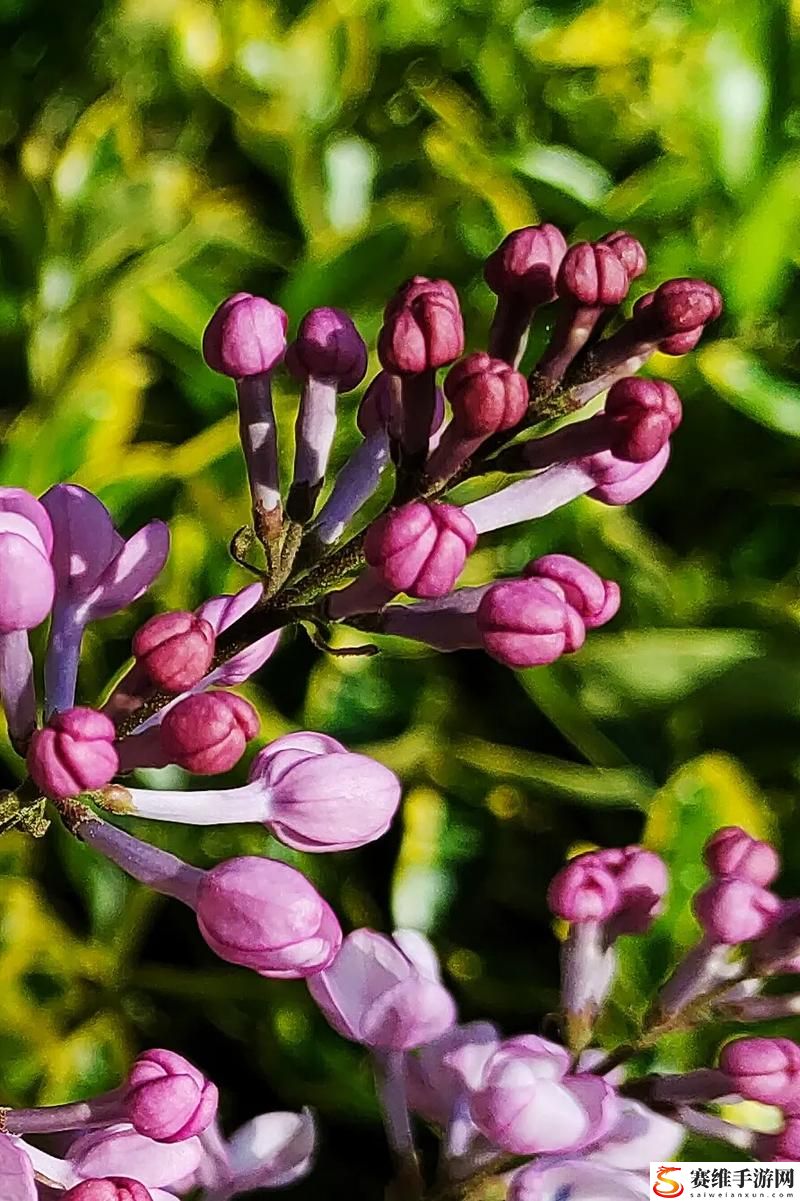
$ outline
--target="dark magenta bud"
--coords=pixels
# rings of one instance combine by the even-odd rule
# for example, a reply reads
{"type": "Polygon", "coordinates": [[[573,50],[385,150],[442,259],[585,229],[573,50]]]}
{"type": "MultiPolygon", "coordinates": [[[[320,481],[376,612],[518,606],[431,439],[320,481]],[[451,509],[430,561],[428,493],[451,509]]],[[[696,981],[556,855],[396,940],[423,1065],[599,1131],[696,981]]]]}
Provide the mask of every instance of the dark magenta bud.
{"type": "Polygon", "coordinates": [[[86,1180],[58,1195],[65,1201],[152,1201],[151,1194],[147,1188],[137,1181],[129,1178],[112,1177],[110,1178],[86,1180]]]}
{"type": "Polygon", "coordinates": [[[661,284],[653,293],[639,299],[633,313],[660,342],[675,336],[692,334],[720,316],[722,309],[722,299],[716,288],[704,281],[687,278],[676,278],[661,284]]]}
{"type": "Polygon", "coordinates": [[[771,844],[754,838],[740,827],[731,826],[720,829],[707,841],[704,851],[704,858],[710,872],[716,876],[733,876],[748,880],[763,887],[768,887],[778,876],[780,868],[780,859],[776,850],[771,844]]]}
{"type": "Polygon", "coordinates": [[[207,366],[220,373],[236,379],[269,372],[283,357],[286,345],[287,315],[283,310],[266,299],[241,292],[230,297],[221,304],[212,317],[204,332],[202,347],[207,366]]]}
{"type": "MultiPolygon", "coordinates": [[[[676,334],[666,338],[658,343],[658,350],[662,353],[672,356],[680,356],[690,352],[696,347],[702,336],[705,327],[702,325],[688,332],[676,334]]],[[[639,298],[634,305],[633,312],[635,317],[643,315],[652,305],[655,293],[651,292],[639,298]]]]}
{"type": "Polygon", "coordinates": [[[248,742],[258,734],[261,722],[254,708],[246,701],[234,693],[222,691],[210,691],[189,696],[181,700],[165,713],[161,726],[161,744],[170,761],[195,774],[210,775],[229,771],[240,760],[248,742]]]}
{"type": "Polygon", "coordinates": [[[454,365],[445,379],[444,390],[452,405],[454,417],[461,432],[468,438],[484,438],[498,432],[512,429],[524,418],[528,405],[528,388],[526,378],[501,359],[493,358],[483,351],[469,355],[454,365]]]}
{"type": "Polygon", "coordinates": [[[794,1042],[786,1038],[744,1037],[728,1043],[723,1048],[719,1059],[720,1068],[731,1081],[736,1092],[746,1099],[777,1106],[796,1106],[800,1100],[800,1047],[794,1042]]]}
{"type": "Polygon", "coordinates": [[[732,946],[760,938],[776,923],[781,907],[780,899],[773,893],[749,881],[733,877],[722,877],[714,880],[694,896],[693,903],[694,912],[707,937],[715,943],[732,946]]]}
{"type": "Polygon", "coordinates": [[[132,646],[134,656],[152,682],[160,689],[177,693],[193,687],[207,674],[213,659],[215,648],[215,631],[208,621],[190,612],[175,611],[156,615],[144,624],[134,636],[132,646]]]}
{"type": "Polygon", "coordinates": [[[388,588],[420,598],[433,598],[445,595],[451,591],[477,541],[477,535],[472,522],[458,507],[448,504],[417,501],[390,511],[377,519],[368,530],[364,547],[367,561],[388,588]]]}
{"type": "Polygon", "coordinates": [[[629,280],[632,281],[645,273],[648,264],[645,250],[639,241],[625,231],[620,230],[608,234],[599,239],[599,243],[610,247],[621,260],[626,270],[629,280]]]}
{"type": "Polygon", "coordinates": [[[556,297],[556,278],[567,248],[567,243],[562,233],[553,225],[545,223],[520,229],[510,233],[489,257],[484,268],[484,278],[490,289],[498,296],[520,296],[533,306],[549,303],[556,297]]]}
{"type": "Polygon", "coordinates": [[[579,614],[566,601],[564,591],[550,580],[530,579],[502,581],[489,588],[482,598],[477,611],[477,622],[483,647],[492,656],[505,665],[518,668],[549,664],[564,654],[577,649],[585,636],[585,629],[579,614]]]}
{"type": "Polygon", "coordinates": [[[348,314],[338,308],[322,307],[311,310],[301,321],[296,338],[286,352],[286,364],[291,373],[301,380],[311,376],[316,378],[335,382],[340,393],[350,391],[360,383],[366,373],[367,361],[366,345],[348,314]]]}
{"type": "Polygon", "coordinates": [[[114,744],[116,730],[112,721],[104,714],[91,708],[78,706],[54,715],[45,728],[36,730],[31,738],[27,756],[28,769],[35,782],[45,795],[57,799],[74,797],[85,791],[101,788],[109,783],[118,770],[118,756],[114,744]]]}
{"type": "Polygon", "coordinates": [[[609,420],[611,435],[609,448],[616,457],[630,462],[641,463],[650,461],[667,443],[682,420],[682,406],[677,391],[665,381],[633,376],[620,380],[613,384],[607,395],[605,412],[609,420]]]}
{"type": "Polygon", "coordinates": [[[382,366],[387,370],[400,375],[412,375],[436,369],[453,361],[464,352],[464,329],[458,299],[454,289],[446,280],[431,280],[418,276],[407,282],[390,301],[384,313],[384,324],[378,337],[378,353],[382,366]]]}
{"type": "Polygon", "coordinates": [[[603,244],[583,242],[574,245],[568,249],[560,267],[557,282],[558,296],[569,298],[581,306],[592,307],[617,305],[626,297],[629,286],[629,275],[621,259],[612,248],[603,244]]]}

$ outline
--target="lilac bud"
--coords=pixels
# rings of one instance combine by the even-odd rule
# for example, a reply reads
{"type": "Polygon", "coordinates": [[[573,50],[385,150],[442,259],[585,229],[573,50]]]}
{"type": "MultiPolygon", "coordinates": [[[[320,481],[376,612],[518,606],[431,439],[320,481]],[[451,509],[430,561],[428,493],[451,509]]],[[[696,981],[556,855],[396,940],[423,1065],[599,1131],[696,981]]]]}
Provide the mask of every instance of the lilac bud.
{"type": "Polygon", "coordinates": [[[755,1145],[753,1153],[760,1161],[784,1163],[795,1163],[800,1162],[800,1119],[791,1118],[784,1123],[783,1129],[777,1134],[771,1135],[761,1135],[755,1145]]]}
{"type": "Polygon", "coordinates": [[[484,277],[489,287],[498,296],[510,295],[521,296],[533,306],[549,303],[556,297],[555,279],[567,249],[566,239],[555,226],[547,223],[515,230],[508,235],[487,260],[484,269],[484,277]]]}
{"type": "Polygon", "coordinates": [[[800,1046],[787,1038],[765,1038],[755,1037],[738,1039],[725,1045],[720,1055],[720,1069],[731,1080],[732,1090],[746,1099],[778,1106],[797,1106],[800,1101],[800,1046]]]}
{"type": "Polygon", "coordinates": [[[563,920],[575,923],[606,921],[617,909],[621,900],[619,888],[612,874],[597,860],[595,855],[590,853],[575,858],[561,868],[551,882],[547,894],[547,903],[552,913],[563,920]]]}
{"type": "Polygon", "coordinates": [[[560,586],[569,605],[577,611],[587,629],[602,626],[614,617],[620,606],[620,588],[615,582],[604,580],[586,565],[571,556],[560,554],[548,554],[527,564],[523,573],[525,577],[553,581],[560,586]]]}
{"type": "Polygon", "coordinates": [[[135,658],[153,684],[165,691],[177,693],[195,686],[207,673],[213,660],[215,648],[215,631],[207,620],[190,612],[175,611],[156,615],[144,624],[134,636],[132,647],[135,658]]]}
{"type": "Polygon", "coordinates": [[[116,731],[112,721],[105,715],[88,707],[74,707],[52,717],[47,727],[35,731],[31,738],[27,756],[28,769],[38,787],[48,796],[58,800],[74,797],[85,791],[101,788],[108,784],[118,770],[118,758],[114,743],[116,731]]]}
{"type": "Polygon", "coordinates": [[[461,433],[468,438],[483,439],[498,432],[512,430],[526,415],[528,403],[528,390],[526,378],[513,369],[503,360],[494,358],[484,352],[477,352],[467,356],[454,365],[445,379],[444,390],[453,407],[454,419],[461,433]]]}
{"type": "Polygon", "coordinates": [[[448,282],[417,276],[400,288],[385,309],[383,326],[378,337],[378,353],[382,366],[387,370],[400,375],[413,375],[434,370],[453,361],[463,353],[464,345],[463,322],[456,292],[448,282]]]}
{"type": "Polygon", "coordinates": [[[631,281],[643,275],[647,269],[647,257],[644,249],[639,241],[625,231],[616,231],[605,235],[599,239],[599,243],[611,248],[622,262],[631,281]]]}
{"type": "Polygon", "coordinates": [[[301,321],[296,338],[287,350],[286,363],[292,374],[303,380],[310,376],[336,383],[338,392],[347,392],[357,387],[365,375],[367,364],[367,348],[349,315],[338,308],[321,307],[310,310],[301,321]]]}
{"type": "Polygon", "coordinates": [[[619,458],[633,463],[645,463],[655,457],[667,443],[679,425],[682,417],[682,406],[677,392],[668,382],[635,376],[622,379],[613,384],[607,395],[605,413],[609,420],[611,435],[609,450],[619,458]]]}
{"type": "Polygon", "coordinates": [[[270,372],[283,357],[286,346],[287,315],[282,309],[263,298],[240,292],[223,301],[210,320],[203,335],[203,354],[206,362],[212,370],[236,379],[270,372]]]}
{"type": "Polygon", "coordinates": [[[364,546],[367,561],[388,588],[420,598],[432,598],[445,595],[453,588],[469,553],[474,549],[477,537],[473,524],[457,506],[419,501],[391,510],[376,520],[368,530],[364,546]]]}
{"type": "Polygon", "coordinates": [[[251,969],[266,977],[293,979],[311,976],[328,966],[341,946],[341,930],[333,911],[301,873],[283,863],[254,856],[246,856],[225,861],[204,874],[198,887],[195,905],[199,928],[208,945],[222,959],[251,969]]]}
{"type": "Polygon", "coordinates": [[[736,945],[759,938],[773,926],[781,906],[779,898],[773,893],[749,881],[732,877],[724,877],[714,880],[694,896],[693,910],[707,936],[717,944],[736,945]]]}
{"type": "Polygon", "coordinates": [[[587,493],[591,498],[612,506],[632,503],[646,492],[658,480],[665,469],[669,459],[670,447],[668,442],[652,459],[645,463],[631,463],[617,457],[610,451],[600,452],[579,461],[580,466],[594,476],[596,486],[587,493]]]}
{"type": "Polygon", "coordinates": [[[401,788],[396,776],[380,763],[366,756],[348,752],[342,744],[324,735],[300,733],[285,736],[270,743],[254,758],[249,777],[250,781],[260,781],[269,791],[267,826],[281,842],[296,849],[317,852],[346,850],[361,846],[382,836],[388,829],[400,803],[401,788]]]}
{"type": "Polygon", "coordinates": [[[154,1049],[139,1056],[131,1068],[126,1085],[125,1110],[127,1119],[138,1133],[159,1142],[174,1143],[203,1133],[215,1117],[218,1104],[217,1087],[182,1056],[168,1050],[154,1049]]]}
{"type": "MultiPolygon", "coordinates": [[[[40,511],[38,524],[18,511],[0,507],[0,636],[16,631],[32,629],[43,621],[51,610],[55,593],[55,579],[49,556],[48,544],[52,548],[52,531],[47,539],[43,537],[39,526],[50,522],[43,507],[39,506],[40,511]]],[[[4,500],[0,489],[0,506],[4,500]]],[[[31,497],[33,504],[39,504],[31,497]]]]}
{"type": "Polygon", "coordinates": [[[717,289],[704,281],[687,278],[675,278],[667,281],[659,286],[652,295],[652,299],[641,298],[635,310],[635,316],[642,325],[656,334],[659,341],[674,336],[685,335],[698,330],[719,317],[722,311],[722,299],[717,289]]]}
{"type": "Polygon", "coordinates": [[[578,305],[590,307],[618,305],[627,295],[630,281],[626,267],[614,249],[604,244],[583,242],[573,245],[568,249],[560,267],[557,284],[559,297],[568,298],[578,305]]]}
{"type": "Polygon", "coordinates": [[[260,723],[257,713],[249,703],[234,693],[213,690],[208,692],[191,695],[181,700],[166,712],[160,728],[161,743],[168,762],[175,763],[194,774],[209,775],[227,772],[238,762],[245,750],[248,742],[258,734],[260,723]]]}
{"type": "Polygon", "coordinates": [[[504,1042],[486,1064],[481,1085],[471,1096],[471,1112],[475,1124],[492,1143],[511,1154],[527,1155],[577,1151],[605,1136],[618,1119],[618,1102],[614,1089],[605,1079],[587,1074],[568,1075],[569,1056],[562,1048],[554,1048],[563,1055],[558,1056],[546,1051],[546,1040],[524,1037],[504,1042]]]}
{"type": "Polygon", "coordinates": [[[669,886],[669,876],[667,867],[661,857],[638,846],[601,850],[594,853],[594,857],[612,876],[619,891],[620,901],[614,917],[613,930],[614,934],[644,933],[658,914],[669,886]]]}
{"type": "MultiPolygon", "coordinates": [[[[172,1144],[160,1143],[140,1135],[129,1125],[120,1124],[79,1135],[69,1148],[68,1161],[78,1176],[92,1179],[117,1178],[134,1169],[138,1178],[147,1189],[170,1188],[191,1175],[199,1166],[203,1157],[203,1149],[199,1139],[194,1137],[172,1144]]],[[[140,1201],[140,1197],[134,1193],[131,1201],[140,1201]]]]}
{"type": "Polygon", "coordinates": [[[418,955],[420,936],[408,937],[408,932],[398,932],[394,940],[363,928],[348,935],[333,963],[308,981],[309,991],[331,1026],[343,1037],[370,1047],[402,1051],[432,1042],[455,1022],[455,1005],[450,995],[440,982],[431,950],[425,945],[426,954],[418,955]]]}
{"type": "Polygon", "coordinates": [[[777,852],[769,843],[755,839],[740,827],[732,826],[720,829],[706,842],[704,853],[704,858],[710,872],[715,876],[734,876],[764,887],[770,886],[780,872],[780,859],[777,852]]]}
{"type": "Polygon", "coordinates": [[[579,629],[582,624],[576,611],[565,603],[563,590],[560,594],[544,581],[536,579],[503,581],[491,587],[483,596],[477,610],[477,621],[484,649],[492,656],[508,666],[520,668],[551,663],[580,642],[579,629]]]}
{"type": "Polygon", "coordinates": [[[83,1181],[60,1195],[64,1201],[152,1201],[151,1194],[145,1186],[133,1179],[123,1177],[103,1178],[83,1181]]]}
{"type": "MultiPolygon", "coordinates": [[[[673,356],[681,356],[693,350],[701,339],[705,326],[700,324],[698,327],[688,332],[675,334],[660,341],[657,348],[661,353],[673,356]]],[[[650,292],[640,297],[633,306],[633,316],[642,319],[653,303],[655,292],[650,292]]]]}
{"type": "Polygon", "coordinates": [[[409,1104],[413,1111],[444,1128],[450,1120],[456,1103],[462,1095],[479,1085],[486,1063],[500,1043],[497,1028],[490,1023],[477,1021],[451,1028],[434,1041],[423,1046],[417,1054],[408,1056],[406,1062],[406,1087],[409,1104]]]}

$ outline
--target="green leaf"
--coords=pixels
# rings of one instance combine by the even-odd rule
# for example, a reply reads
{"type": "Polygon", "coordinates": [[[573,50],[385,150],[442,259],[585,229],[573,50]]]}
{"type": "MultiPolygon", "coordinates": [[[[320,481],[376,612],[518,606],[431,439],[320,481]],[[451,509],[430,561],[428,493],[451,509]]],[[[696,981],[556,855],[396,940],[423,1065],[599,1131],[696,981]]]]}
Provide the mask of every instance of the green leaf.
{"type": "Polygon", "coordinates": [[[744,351],[733,342],[725,341],[705,347],[699,355],[700,370],[708,381],[726,401],[749,417],[770,429],[795,437],[800,437],[800,389],[781,379],[768,370],[755,356],[744,351]]]}

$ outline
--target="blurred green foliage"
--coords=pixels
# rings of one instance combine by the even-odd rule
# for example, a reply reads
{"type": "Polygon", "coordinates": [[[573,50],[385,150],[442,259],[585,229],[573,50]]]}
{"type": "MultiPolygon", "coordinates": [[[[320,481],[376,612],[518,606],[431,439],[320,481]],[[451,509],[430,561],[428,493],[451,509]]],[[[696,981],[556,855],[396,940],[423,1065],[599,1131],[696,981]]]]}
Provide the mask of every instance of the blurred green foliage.
{"type": "MultiPolygon", "coordinates": [[[[621,617],[573,659],[515,676],[479,655],[437,656],[388,640],[379,660],[323,658],[297,634],[246,691],[262,712],[265,738],[305,724],[369,749],[400,772],[409,791],[402,827],[369,851],[302,862],[349,923],[387,927],[393,918],[432,931],[465,1016],[492,1016],[512,1032],[540,1022],[556,1003],[557,951],[544,905],[544,882],[572,847],[646,837],[669,857],[677,882],[670,910],[647,946],[632,940],[607,1035],[620,1038],[675,954],[695,936],[687,899],[701,877],[696,855],[706,832],[732,819],[781,838],[787,890],[800,890],[796,795],[800,765],[800,608],[797,591],[800,409],[798,336],[800,179],[800,3],[795,0],[551,0],[73,0],[0,0],[0,362],[2,367],[0,479],[39,492],[62,478],[96,489],[127,531],[155,514],[170,519],[174,550],[163,579],[137,610],[94,627],[87,640],[81,694],[91,700],[125,659],[132,629],[157,606],[186,607],[243,583],[224,547],[248,513],[230,387],[204,367],[197,346],[206,319],[224,294],[244,288],[271,295],[297,320],[311,304],[342,304],[373,339],[387,293],[413,271],[452,278],[462,292],[471,344],[479,345],[493,306],[480,278],[480,261],[510,227],[545,218],[587,237],[624,224],[646,244],[652,265],[643,287],[673,274],[707,276],[725,293],[727,315],[694,355],[653,364],[681,390],[687,411],[667,476],[630,512],[582,501],[538,524],[486,540],[469,566],[468,583],[511,572],[545,549],[576,553],[624,587],[621,617]]],[[[222,1083],[226,1122],[271,1107],[317,1106],[325,1133],[321,1171],[297,1196],[375,1198],[386,1170],[364,1057],[322,1026],[300,986],[269,984],[211,959],[186,913],[143,892],[56,830],[39,844],[12,833],[0,840],[0,1100],[61,1100],[115,1083],[134,1047],[162,1042],[195,1057],[222,1083]]],[[[148,830],[147,834],[203,865],[241,848],[267,850],[266,835],[148,830]]],[[[711,1045],[701,1035],[662,1048],[661,1066],[701,1062],[711,1045]]],[[[288,452],[294,401],[285,382],[279,405],[288,452]]],[[[2,747],[6,782],[19,777],[20,763],[2,747]]],[[[346,412],[338,456],[356,437],[346,412]]]]}

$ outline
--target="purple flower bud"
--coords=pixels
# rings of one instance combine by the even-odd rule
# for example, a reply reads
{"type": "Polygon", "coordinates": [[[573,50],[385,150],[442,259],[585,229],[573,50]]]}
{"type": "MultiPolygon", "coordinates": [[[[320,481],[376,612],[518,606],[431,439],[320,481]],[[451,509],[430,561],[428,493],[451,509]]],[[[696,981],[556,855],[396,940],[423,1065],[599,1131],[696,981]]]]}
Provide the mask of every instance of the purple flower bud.
{"type": "MultiPolygon", "coordinates": [[[[135,1170],[138,1178],[147,1189],[169,1188],[191,1175],[199,1166],[203,1157],[203,1147],[195,1136],[173,1144],[160,1143],[138,1134],[130,1125],[120,1124],[80,1135],[69,1147],[68,1161],[78,1176],[96,1179],[127,1177],[121,1174],[135,1170]]],[[[141,1201],[135,1192],[131,1201],[141,1201]]]]}
{"type": "Polygon", "coordinates": [[[103,1179],[90,1179],[82,1182],[60,1195],[64,1201],[152,1201],[151,1194],[145,1186],[137,1181],[126,1177],[107,1177],[103,1179]]]}
{"type": "Polygon", "coordinates": [[[732,877],[724,877],[714,880],[694,896],[693,910],[707,936],[717,944],[736,945],[759,938],[773,926],[781,906],[780,899],[773,893],[749,881],[732,877]]]}
{"type": "Polygon", "coordinates": [[[787,1038],[767,1038],[755,1037],[738,1039],[725,1045],[720,1054],[720,1069],[731,1080],[732,1090],[746,1099],[778,1106],[797,1106],[800,1102],[800,1046],[787,1038]]]}
{"type": "Polygon", "coordinates": [[[791,1118],[784,1123],[784,1127],[778,1134],[770,1135],[761,1135],[756,1142],[753,1153],[759,1161],[786,1163],[795,1163],[800,1162],[800,1119],[791,1118]]]}
{"type": "Polygon", "coordinates": [[[282,309],[263,298],[240,292],[223,301],[210,320],[203,335],[202,349],[205,361],[212,370],[236,379],[270,372],[282,359],[286,346],[287,315],[282,309]]]}
{"type": "Polygon", "coordinates": [[[453,361],[463,353],[464,345],[463,322],[456,293],[448,281],[430,280],[418,275],[402,287],[386,307],[383,326],[378,337],[378,353],[382,366],[387,370],[400,375],[412,375],[434,370],[453,361]]]}
{"type": "Polygon", "coordinates": [[[704,858],[709,871],[715,876],[734,876],[764,887],[770,886],[780,872],[780,859],[776,850],[769,843],[755,839],[740,827],[732,826],[720,829],[707,841],[704,852],[704,858]]]}
{"type": "Polygon", "coordinates": [[[455,1022],[454,1000],[440,982],[432,950],[422,936],[398,931],[393,940],[367,929],[360,929],[348,935],[332,964],[308,981],[309,991],[331,1026],[343,1037],[370,1047],[401,1051],[424,1045],[437,1038],[455,1022]]]}
{"type": "Polygon", "coordinates": [[[603,1138],[617,1121],[619,1113],[617,1097],[613,1088],[604,1078],[588,1075],[566,1075],[570,1058],[560,1047],[561,1057],[546,1051],[546,1040],[524,1037],[504,1042],[486,1064],[481,1085],[471,1096],[472,1117],[481,1132],[494,1144],[509,1153],[527,1155],[577,1151],[603,1138]]]}
{"type": "Polygon", "coordinates": [[[286,364],[292,374],[301,380],[310,376],[336,383],[338,392],[347,392],[357,387],[365,375],[367,364],[367,348],[349,315],[338,308],[321,307],[310,310],[301,321],[295,341],[289,347],[286,354],[286,364]]]}
{"type": "Polygon", "coordinates": [[[249,776],[250,782],[257,781],[269,790],[267,826],[281,842],[296,849],[317,852],[346,850],[364,845],[380,837],[388,830],[400,802],[401,786],[396,776],[380,763],[366,756],[348,752],[342,744],[324,735],[299,733],[279,738],[263,749],[254,759],[249,776]]]}
{"type": "Polygon", "coordinates": [[[596,628],[605,624],[615,616],[620,604],[620,588],[615,582],[604,580],[586,565],[571,556],[560,554],[548,554],[527,564],[523,573],[525,577],[551,580],[560,586],[569,605],[578,612],[586,628],[596,628]]]}
{"type": "Polygon", "coordinates": [[[28,769],[38,787],[48,796],[58,800],[74,797],[85,791],[101,788],[108,784],[118,770],[118,758],[114,743],[116,733],[114,725],[106,715],[87,707],[76,707],[54,715],[47,727],[38,730],[32,735],[27,756],[28,769]]]}
{"type": "Polygon", "coordinates": [[[675,389],[665,381],[633,376],[616,381],[608,392],[605,407],[611,430],[610,451],[619,458],[633,463],[644,463],[653,459],[666,444],[681,422],[682,408],[679,396],[675,389]]]}
{"type": "Polygon", "coordinates": [[[564,600],[564,596],[546,582],[536,579],[504,581],[494,585],[483,595],[477,611],[477,622],[484,648],[490,655],[508,666],[520,668],[551,663],[581,642],[574,625],[582,626],[579,616],[564,600]]]}
{"type": "Polygon", "coordinates": [[[216,1086],[182,1056],[168,1050],[154,1049],[139,1056],[131,1068],[126,1085],[125,1108],[127,1119],[138,1133],[159,1142],[174,1143],[203,1133],[214,1119],[218,1104],[218,1092],[216,1086]]]}
{"type": "Polygon", "coordinates": [[[451,1028],[434,1041],[427,1044],[406,1059],[406,1090],[410,1107],[426,1119],[443,1127],[450,1121],[456,1104],[460,1097],[479,1085],[487,1061],[499,1045],[500,1040],[497,1028],[490,1023],[477,1021],[451,1028]]]}
{"type": "Polygon", "coordinates": [[[547,903],[552,913],[563,920],[575,923],[605,921],[617,910],[621,899],[620,890],[611,872],[598,862],[594,854],[590,853],[573,859],[560,869],[551,882],[547,894],[547,903]]]}
{"type": "MultiPolygon", "coordinates": [[[[701,325],[689,332],[675,334],[660,341],[657,348],[661,353],[673,356],[681,356],[693,350],[700,341],[705,327],[701,325]]],[[[640,297],[634,305],[633,310],[634,317],[642,319],[647,310],[651,307],[655,296],[653,291],[640,297]]]]}
{"type": "Polygon", "coordinates": [[[521,296],[533,306],[549,303],[556,297],[555,279],[567,249],[567,243],[562,233],[555,226],[546,223],[516,230],[508,235],[487,260],[484,269],[484,277],[491,290],[498,296],[510,295],[521,296]]]}
{"type": "Polygon", "coordinates": [[[617,457],[610,451],[601,452],[579,461],[582,468],[590,472],[595,478],[596,486],[587,493],[593,499],[609,505],[625,505],[633,502],[646,492],[661,476],[669,459],[670,447],[668,442],[652,459],[645,463],[631,463],[617,457]]]}
{"type": "Polygon", "coordinates": [[[225,861],[204,874],[198,886],[195,904],[199,928],[208,945],[222,959],[251,969],[266,977],[292,979],[312,976],[330,964],[341,945],[341,930],[333,911],[301,873],[283,863],[255,856],[246,856],[225,861]]]}
{"type": "Polygon", "coordinates": [[[622,262],[631,281],[643,275],[647,269],[647,257],[643,247],[636,238],[624,231],[617,231],[604,235],[598,242],[613,249],[622,262]]]}
{"type": "Polygon", "coordinates": [[[247,701],[233,693],[215,690],[191,695],[180,701],[166,713],[160,727],[161,743],[168,762],[175,763],[194,774],[211,775],[229,771],[240,760],[248,742],[258,734],[260,723],[257,713],[247,701]]]}
{"type": "Polygon", "coordinates": [[[55,593],[55,578],[50,559],[53,543],[52,527],[47,512],[37,500],[22,489],[0,487],[0,609],[0,635],[31,629],[40,624],[51,610],[55,593]]]}
{"type": "Polygon", "coordinates": [[[411,503],[390,511],[376,520],[368,530],[364,546],[367,561],[388,588],[420,598],[431,598],[446,595],[454,586],[468,556],[478,540],[473,524],[458,507],[448,504],[420,502],[411,503]]]}
{"type": "Polygon", "coordinates": [[[503,360],[494,358],[484,352],[477,352],[467,356],[453,366],[445,379],[444,390],[453,408],[454,420],[463,436],[483,439],[493,434],[514,428],[525,416],[528,404],[528,390],[526,378],[513,369],[503,360]]]}
{"type": "Polygon", "coordinates": [[[190,612],[173,611],[156,615],[144,624],[134,636],[132,646],[134,656],[152,682],[159,688],[169,692],[180,692],[197,684],[206,674],[211,666],[215,649],[215,631],[208,621],[190,612]]]}
{"type": "Polygon", "coordinates": [[[593,856],[612,876],[619,891],[619,905],[614,915],[613,934],[644,933],[660,911],[662,901],[669,888],[669,874],[666,865],[659,855],[636,846],[595,851],[593,856]]]}
{"type": "Polygon", "coordinates": [[[35,1181],[33,1166],[28,1156],[19,1144],[4,1134],[0,1133],[0,1175],[4,1188],[4,1201],[36,1201],[39,1195],[35,1181]]]}
{"type": "Polygon", "coordinates": [[[692,333],[719,317],[722,311],[722,299],[717,289],[704,281],[687,278],[675,278],[667,281],[659,286],[652,295],[652,299],[642,297],[635,308],[635,316],[641,324],[656,335],[659,341],[670,337],[692,333]]]}
{"type": "Polygon", "coordinates": [[[627,295],[630,281],[625,265],[613,248],[601,243],[584,242],[573,245],[568,249],[560,267],[557,283],[558,295],[563,298],[568,298],[578,305],[592,307],[618,305],[627,295]]]}

